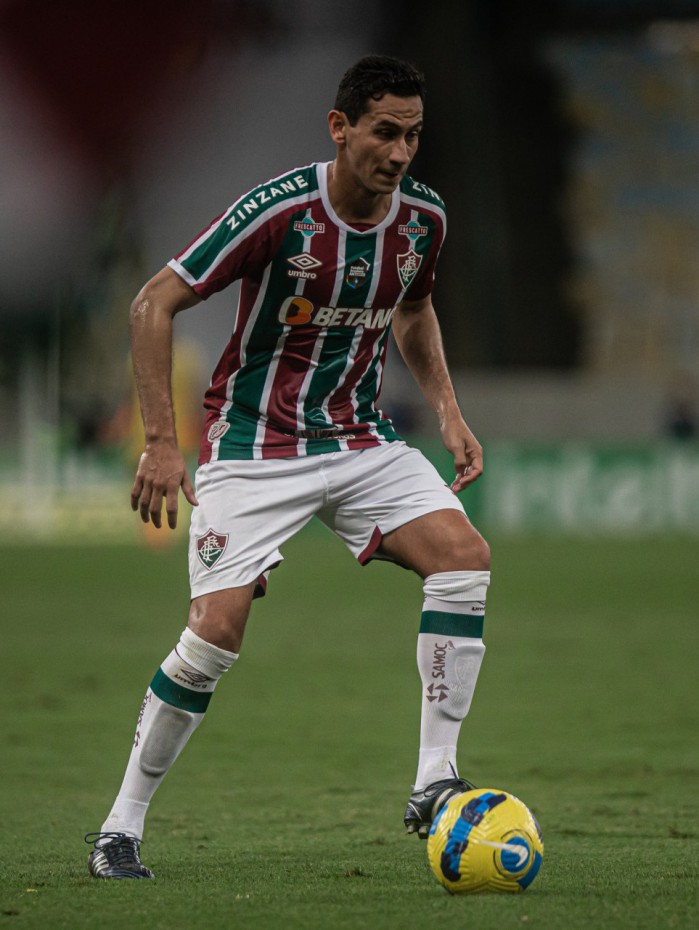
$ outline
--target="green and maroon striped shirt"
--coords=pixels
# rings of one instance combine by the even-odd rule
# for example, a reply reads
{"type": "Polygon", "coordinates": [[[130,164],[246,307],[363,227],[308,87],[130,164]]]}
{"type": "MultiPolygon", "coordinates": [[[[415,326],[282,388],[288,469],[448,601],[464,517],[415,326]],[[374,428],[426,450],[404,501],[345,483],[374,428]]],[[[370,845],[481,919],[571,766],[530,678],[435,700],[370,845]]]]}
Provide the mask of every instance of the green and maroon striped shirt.
{"type": "Polygon", "coordinates": [[[380,224],[360,229],[348,226],[334,212],[327,194],[327,163],[296,169],[261,185],[236,201],[169,264],[203,299],[241,278],[241,290],[232,336],[214,372],[205,400],[206,418],[199,461],[288,457],[367,447],[398,439],[390,420],[377,408],[391,319],[401,299],[417,300],[431,293],[436,261],[446,231],[444,204],[433,190],[406,176],[393,194],[389,213],[380,224]]]}

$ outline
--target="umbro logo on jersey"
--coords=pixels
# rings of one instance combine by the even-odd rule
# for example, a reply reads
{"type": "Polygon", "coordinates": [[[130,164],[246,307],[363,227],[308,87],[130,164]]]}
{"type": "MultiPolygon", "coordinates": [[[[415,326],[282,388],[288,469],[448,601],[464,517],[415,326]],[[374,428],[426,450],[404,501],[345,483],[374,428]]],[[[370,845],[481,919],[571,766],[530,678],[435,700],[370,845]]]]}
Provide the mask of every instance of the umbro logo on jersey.
{"type": "Polygon", "coordinates": [[[287,258],[287,261],[295,267],[301,269],[305,270],[320,267],[322,262],[308,253],[301,253],[298,255],[287,258]]]}
{"type": "Polygon", "coordinates": [[[287,259],[288,263],[295,267],[287,270],[287,276],[292,277],[306,279],[316,279],[317,275],[312,269],[322,267],[322,262],[308,253],[301,253],[287,259]]]}

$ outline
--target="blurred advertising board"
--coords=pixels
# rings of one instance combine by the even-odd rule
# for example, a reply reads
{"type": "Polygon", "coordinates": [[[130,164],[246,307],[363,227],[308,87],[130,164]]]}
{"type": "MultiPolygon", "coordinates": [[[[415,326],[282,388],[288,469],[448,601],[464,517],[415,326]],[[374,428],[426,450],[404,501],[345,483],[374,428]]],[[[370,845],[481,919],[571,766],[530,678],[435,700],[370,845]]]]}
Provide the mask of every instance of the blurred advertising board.
{"type": "MultiPolygon", "coordinates": [[[[589,443],[534,444],[494,441],[485,443],[485,475],[459,496],[471,520],[487,533],[518,535],[532,533],[572,535],[651,535],[665,532],[699,535],[699,443],[664,442],[643,446],[613,446],[589,443]]],[[[24,539],[85,543],[144,541],[148,545],[167,545],[186,540],[189,508],[181,498],[181,513],[177,534],[143,525],[128,505],[132,474],[125,466],[100,469],[93,464],[89,470],[81,470],[82,480],[71,479],[67,469],[56,469],[59,479],[30,482],[0,469],[0,531],[7,542],[19,532],[24,539]]],[[[448,484],[453,478],[452,458],[439,442],[416,439],[410,442],[423,450],[448,484]]]]}
{"type": "MultiPolygon", "coordinates": [[[[462,495],[464,506],[474,522],[503,533],[552,532],[570,534],[651,534],[657,532],[678,532],[699,534],[699,443],[660,443],[643,446],[614,446],[585,443],[543,444],[510,443],[500,441],[486,444],[484,476],[462,495]]],[[[422,448],[435,463],[445,479],[449,479],[449,457],[436,447],[422,448]]]]}

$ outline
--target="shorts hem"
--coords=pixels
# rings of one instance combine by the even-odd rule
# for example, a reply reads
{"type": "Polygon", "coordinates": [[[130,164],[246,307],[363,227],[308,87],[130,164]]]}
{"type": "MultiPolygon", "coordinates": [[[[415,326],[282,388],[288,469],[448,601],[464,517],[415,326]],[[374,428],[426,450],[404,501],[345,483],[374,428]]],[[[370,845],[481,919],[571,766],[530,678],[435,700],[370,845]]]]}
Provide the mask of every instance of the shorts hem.
{"type": "Polygon", "coordinates": [[[390,518],[382,522],[381,526],[375,526],[369,541],[365,548],[356,556],[357,560],[363,566],[375,559],[394,562],[394,560],[386,556],[374,554],[380,546],[384,536],[422,516],[444,510],[455,510],[465,514],[465,510],[456,496],[453,503],[442,502],[437,506],[431,504],[418,507],[414,506],[392,514],[390,518]]]}
{"type": "Polygon", "coordinates": [[[374,556],[374,554],[380,545],[384,534],[378,526],[375,526],[368,544],[357,556],[357,560],[362,566],[368,563],[374,556]]]}
{"type": "Polygon", "coordinates": [[[266,564],[263,563],[263,567],[252,572],[235,581],[222,575],[206,577],[199,580],[194,584],[190,583],[191,599],[231,588],[243,587],[256,580],[256,585],[253,595],[253,599],[264,597],[267,589],[269,572],[282,563],[284,557],[275,557],[275,559],[266,564]]]}

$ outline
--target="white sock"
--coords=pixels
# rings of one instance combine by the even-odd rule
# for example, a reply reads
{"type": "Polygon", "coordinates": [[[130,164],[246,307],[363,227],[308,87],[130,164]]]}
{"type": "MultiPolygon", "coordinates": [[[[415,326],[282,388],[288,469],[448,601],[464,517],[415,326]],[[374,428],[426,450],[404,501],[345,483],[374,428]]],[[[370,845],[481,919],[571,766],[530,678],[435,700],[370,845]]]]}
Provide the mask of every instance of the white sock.
{"type": "Polygon", "coordinates": [[[239,656],[210,644],[187,628],[183,632],[179,643],[163,662],[146,693],[138,719],[134,743],[121,787],[108,818],[102,826],[101,832],[122,832],[142,839],[145,816],[152,796],[191,735],[201,722],[217,682],[239,656]]]}
{"type": "Polygon", "coordinates": [[[421,790],[434,781],[455,777],[457,773],[456,750],[461,724],[470,707],[485,649],[482,639],[486,593],[491,573],[483,571],[441,572],[428,576],[424,583],[424,603],[417,649],[417,661],[423,687],[419,761],[414,789],[421,790]]]}

